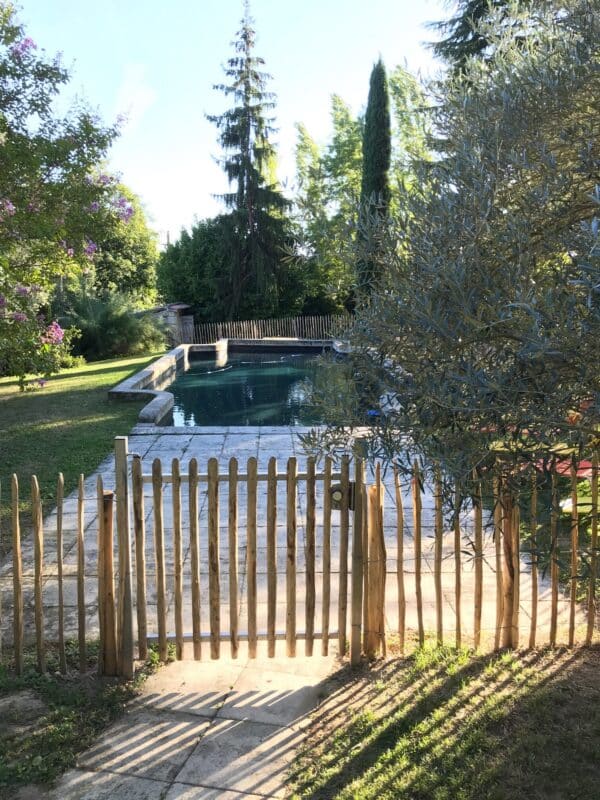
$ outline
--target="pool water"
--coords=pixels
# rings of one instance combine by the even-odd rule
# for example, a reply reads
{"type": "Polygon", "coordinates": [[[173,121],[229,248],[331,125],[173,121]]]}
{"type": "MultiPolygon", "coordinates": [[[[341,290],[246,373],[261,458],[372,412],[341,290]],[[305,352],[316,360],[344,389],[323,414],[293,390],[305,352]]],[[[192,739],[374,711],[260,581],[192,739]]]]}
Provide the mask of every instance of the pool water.
{"type": "Polygon", "coordinates": [[[314,380],[318,367],[315,353],[292,353],[265,352],[261,353],[229,353],[225,366],[218,366],[212,359],[192,362],[188,371],[180,375],[168,389],[174,395],[175,401],[172,417],[174,426],[252,426],[265,425],[282,426],[313,425],[319,423],[318,412],[308,404],[307,388],[314,380]]]}

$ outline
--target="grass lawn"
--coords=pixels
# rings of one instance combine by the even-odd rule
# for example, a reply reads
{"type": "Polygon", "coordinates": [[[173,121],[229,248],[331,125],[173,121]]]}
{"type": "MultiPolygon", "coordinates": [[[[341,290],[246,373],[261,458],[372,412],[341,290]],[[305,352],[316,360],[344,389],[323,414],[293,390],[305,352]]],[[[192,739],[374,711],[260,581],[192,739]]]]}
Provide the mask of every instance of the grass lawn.
{"type": "Polygon", "coordinates": [[[359,800],[598,800],[600,793],[600,648],[480,655],[433,647],[418,651],[406,659],[394,659],[355,671],[345,667],[335,678],[335,689],[313,717],[305,747],[293,769],[291,783],[294,798],[359,800]]]}
{"type": "Polygon", "coordinates": [[[0,547],[2,553],[2,537],[9,536],[7,521],[11,474],[16,473],[20,478],[22,500],[21,507],[27,514],[30,475],[37,474],[45,507],[49,509],[55,495],[58,472],[63,471],[66,493],[75,488],[80,473],[90,474],[111,450],[114,436],[126,434],[135,423],[143,402],[108,401],[107,390],[144,366],[159,354],[91,363],[67,370],[50,379],[44,388],[33,392],[20,392],[16,381],[8,378],[0,379],[0,441],[1,445],[0,482],[2,493],[0,547]]]}

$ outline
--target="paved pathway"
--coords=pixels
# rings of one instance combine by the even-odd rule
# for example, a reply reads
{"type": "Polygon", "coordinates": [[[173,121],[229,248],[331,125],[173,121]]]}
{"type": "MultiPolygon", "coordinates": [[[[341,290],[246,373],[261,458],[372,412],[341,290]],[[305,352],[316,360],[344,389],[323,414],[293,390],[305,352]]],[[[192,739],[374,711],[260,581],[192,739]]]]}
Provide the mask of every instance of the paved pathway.
{"type": "Polygon", "coordinates": [[[179,661],[160,669],[145,685],[143,695],[132,704],[127,714],[107,731],[94,746],[80,757],[77,768],[66,773],[49,796],[54,800],[175,800],[277,798],[286,796],[285,778],[296,748],[300,745],[309,714],[327,694],[326,677],[336,668],[336,659],[332,656],[326,658],[268,659],[260,654],[254,661],[242,656],[235,661],[226,658],[217,662],[179,661]]]}

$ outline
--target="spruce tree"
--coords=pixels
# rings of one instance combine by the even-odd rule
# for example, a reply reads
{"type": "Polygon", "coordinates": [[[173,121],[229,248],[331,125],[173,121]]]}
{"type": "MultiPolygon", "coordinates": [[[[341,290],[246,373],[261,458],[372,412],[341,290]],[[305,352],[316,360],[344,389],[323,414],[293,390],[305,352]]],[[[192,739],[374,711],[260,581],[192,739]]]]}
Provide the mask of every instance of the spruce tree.
{"type": "Polygon", "coordinates": [[[363,254],[359,266],[359,281],[363,289],[369,290],[375,277],[375,268],[376,254],[372,252],[377,242],[371,241],[373,233],[377,239],[377,228],[387,216],[390,198],[389,175],[391,159],[391,129],[388,86],[385,68],[381,59],[374,65],[371,75],[363,138],[363,161],[361,187],[361,237],[367,253],[363,254]]]}
{"type": "Polygon", "coordinates": [[[531,5],[531,0],[465,0],[456,0],[456,14],[448,20],[432,23],[431,26],[443,35],[443,39],[431,45],[435,55],[447,62],[454,73],[463,74],[469,58],[489,58],[491,42],[487,33],[481,29],[481,24],[486,22],[495,14],[500,25],[504,24],[515,10],[531,5]]]}
{"type": "Polygon", "coordinates": [[[213,87],[234,100],[232,107],[219,116],[207,116],[219,129],[219,140],[225,156],[220,160],[232,190],[220,196],[231,216],[229,249],[231,253],[228,297],[225,304],[230,318],[253,317],[276,314],[280,304],[281,284],[284,279],[283,250],[289,240],[288,227],[284,212],[288,205],[276,183],[269,182],[276,153],[270,138],[274,132],[273,119],[269,114],[275,106],[275,96],[267,90],[269,75],[263,71],[264,60],[254,54],[256,35],[250,13],[249,4],[246,0],[240,29],[233,44],[235,53],[227,62],[225,72],[228,82],[213,87]]]}

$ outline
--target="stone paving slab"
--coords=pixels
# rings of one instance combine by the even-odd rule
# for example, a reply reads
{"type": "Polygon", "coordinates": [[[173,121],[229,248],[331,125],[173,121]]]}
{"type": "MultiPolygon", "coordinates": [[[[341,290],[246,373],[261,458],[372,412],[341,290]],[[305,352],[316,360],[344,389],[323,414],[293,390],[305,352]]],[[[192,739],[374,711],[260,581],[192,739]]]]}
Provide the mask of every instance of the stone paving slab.
{"type": "Polygon", "coordinates": [[[49,800],[155,800],[162,797],[169,790],[169,783],[128,775],[119,775],[108,772],[97,772],[78,769],[74,769],[65,774],[48,796],[49,800]]]}
{"type": "Polygon", "coordinates": [[[261,646],[257,659],[248,659],[247,645],[241,644],[239,658],[197,662],[186,660],[166,665],[148,679],[139,698],[131,703],[129,712],[108,729],[90,750],[80,756],[77,766],[63,777],[49,797],[53,800],[148,800],[156,798],[176,800],[194,800],[201,798],[278,798],[286,795],[285,781],[290,763],[302,742],[309,715],[328,694],[327,679],[339,664],[333,647],[331,656],[289,659],[283,656],[269,659],[261,646]]]}

